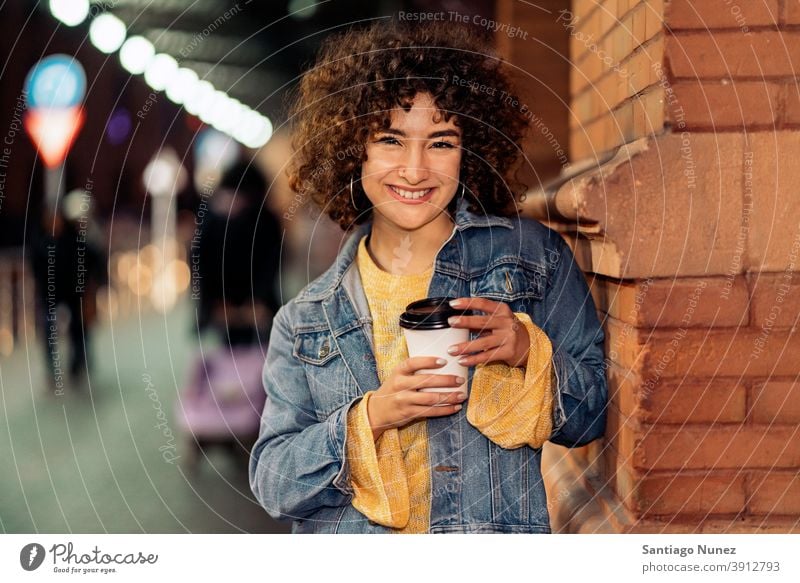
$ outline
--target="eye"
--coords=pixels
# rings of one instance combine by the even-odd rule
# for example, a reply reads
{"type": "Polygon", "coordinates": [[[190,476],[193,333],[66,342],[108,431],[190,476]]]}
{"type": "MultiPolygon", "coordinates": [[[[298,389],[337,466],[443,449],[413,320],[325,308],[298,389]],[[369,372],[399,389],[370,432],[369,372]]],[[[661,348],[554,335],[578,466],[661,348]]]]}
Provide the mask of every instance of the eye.
{"type": "Polygon", "coordinates": [[[432,144],[433,149],[452,149],[456,147],[455,144],[453,144],[449,142],[444,141],[440,141],[432,144]]]}
{"type": "Polygon", "coordinates": [[[376,143],[386,144],[391,145],[398,145],[399,141],[395,138],[390,136],[386,136],[376,139],[376,143]]]}

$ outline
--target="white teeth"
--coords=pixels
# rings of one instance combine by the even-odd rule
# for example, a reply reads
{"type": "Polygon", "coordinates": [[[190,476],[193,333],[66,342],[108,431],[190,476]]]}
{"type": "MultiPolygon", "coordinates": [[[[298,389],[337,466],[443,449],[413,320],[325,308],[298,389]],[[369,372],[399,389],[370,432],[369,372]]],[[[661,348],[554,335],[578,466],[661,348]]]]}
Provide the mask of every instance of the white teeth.
{"type": "Polygon", "coordinates": [[[420,191],[409,191],[397,188],[398,187],[391,187],[395,192],[404,198],[415,200],[424,196],[428,194],[431,189],[427,189],[420,191]]]}

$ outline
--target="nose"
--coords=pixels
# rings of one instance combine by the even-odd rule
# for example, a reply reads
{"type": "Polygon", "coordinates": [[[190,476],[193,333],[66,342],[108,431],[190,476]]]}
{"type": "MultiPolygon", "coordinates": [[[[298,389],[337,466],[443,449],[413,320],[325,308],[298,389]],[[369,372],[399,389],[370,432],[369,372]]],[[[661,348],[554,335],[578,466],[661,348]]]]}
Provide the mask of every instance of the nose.
{"type": "Polygon", "coordinates": [[[408,149],[407,154],[399,169],[399,174],[411,185],[419,184],[428,178],[430,174],[424,152],[422,144],[412,144],[408,149]]]}

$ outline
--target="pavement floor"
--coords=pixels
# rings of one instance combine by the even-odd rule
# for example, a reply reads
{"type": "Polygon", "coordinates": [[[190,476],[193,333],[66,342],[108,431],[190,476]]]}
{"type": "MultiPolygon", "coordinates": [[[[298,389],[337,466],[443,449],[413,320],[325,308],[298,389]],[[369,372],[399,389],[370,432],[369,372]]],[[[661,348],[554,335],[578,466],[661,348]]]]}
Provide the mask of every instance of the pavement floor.
{"type": "Polygon", "coordinates": [[[63,395],[55,395],[48,388],[41,343],[33,341],[18,347],[11,356],[0,359],[0,533],[284,533],[290,525],[272,520],[254,499],[248,484],[246,452],[237,457],[222,449],[208,449],[194,470],[189,464],[188,437],[178,435],[172,418],[177,396],[187,377],[187,365],[200,346],[192,330],[193,308],[185,302],[165,315],[154,312],[131,315],[98,328],[91,342],[94,356],[93,370],[85,381],[64,387],[63,395]],[[168,439],[158,419],[166,417],[176,439],[168,439]]]}

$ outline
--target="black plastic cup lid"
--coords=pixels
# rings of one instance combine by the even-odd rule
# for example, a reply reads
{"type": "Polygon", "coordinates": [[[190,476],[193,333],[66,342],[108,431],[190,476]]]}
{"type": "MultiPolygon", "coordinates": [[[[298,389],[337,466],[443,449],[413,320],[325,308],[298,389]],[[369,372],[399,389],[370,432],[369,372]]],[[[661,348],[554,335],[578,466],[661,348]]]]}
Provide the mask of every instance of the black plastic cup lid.
{"type": "Polygon", "coordinates": [[[448,318],[461,315],[473,315],[473,310],[456,309],[448,304],[454,297],[435,297],[420,300],[410,303],[400,317],[399,322],[401,328],[423,330],[449,328],[448,318]]]}

